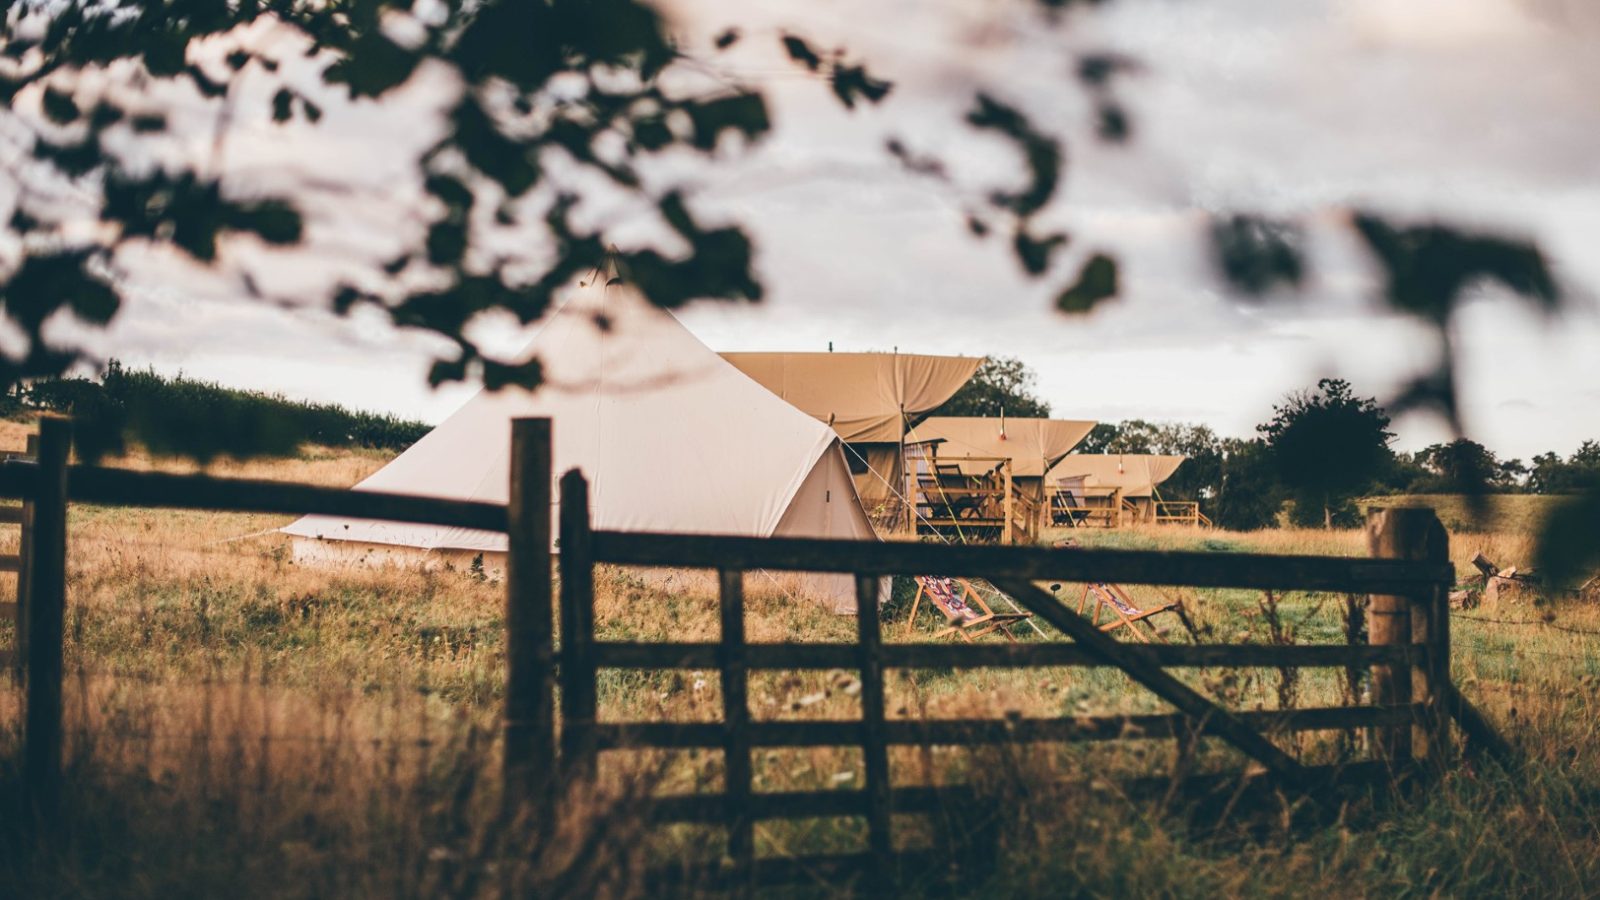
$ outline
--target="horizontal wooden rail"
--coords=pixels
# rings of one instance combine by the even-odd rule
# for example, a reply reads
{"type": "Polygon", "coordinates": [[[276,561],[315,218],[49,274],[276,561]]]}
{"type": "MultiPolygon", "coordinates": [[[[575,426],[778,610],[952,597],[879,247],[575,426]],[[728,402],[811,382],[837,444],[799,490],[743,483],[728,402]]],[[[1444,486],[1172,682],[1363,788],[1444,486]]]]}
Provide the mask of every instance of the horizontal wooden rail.
{"type": "Polygon", "coordinates": [[[1152,584],[1361,593],[1406,593],[1453,582],[1454,570],[1449,564],[1359,558],[978,545],[960,545],[791,538],[760,538],[595,531],[592,536],[595,561],[628,565],[692,568],[759,569],[903,575],[929,574],[1037,581],[1106,581],[1127,584],[1152,584]]]}
{"type": "MultiPolygon", "coordinates": [[[[1413,645],[1275,645],[1251,644],[1179,645],[1129,645],[1130,652],[1152,664],[1167,667],[1236,666],[1272,668],[1322,668],[1384,664],[1409,665],[1418,660],[1421,649],[1413,645]]],[[[882,650],[883,666],[898,668],[1010,668],[1052,666],[1102,666],[1107,664],[1072,643],[1022,643],[1010,644],[884,644],[882,650]]],[[[641,643],[597,642],[591,650],[597,666],[609,668],[646,669],[717,668],[720,664],[718,643],[641,643]]],[[[746,648],[746,667],[753,669],[852,669],[858,664],[859,651],[855,643],[795,643],[791,644],[749,644],[746,648]]]]}
{"type": "Polygon", "coordinates": [[[0,573],[13,573],[20,572],[22,567],[22,561],[20,555],[14,554],[0,555],[0,573]]]}
{"type": "Polygon", "coordinates": [[[21,524],[23,520],[23,510],[21,506],[0,506],[0,524],[21,524]]]}
{"type": "MultiPolygon", "coordinates": [[[[947,719],[889,720],[884,723],[885,741],[890,744],[951,746],[1019,742],[1053,742],[1104,741],[1133,738],[1165,739],[1186,733],[1188,718],[1180,713],[1115,716],[989,719],[947,719]]],[[[1419,711],[1410,704],[1384,707],[1361,706],[1236,712],[1236,718],[1258,731],[1274,733],[1390,726],[1412,721],[1419,711]]],[[[723,723],[634,722],[596,724],[591,732],[599,749],[668,748],[714,748],[722,746],[725,729],[723,723]]],[[[861,720],[757,721],[747,725],[749,744],[760,747],[844,746],[862,743],[861,720]]]]}

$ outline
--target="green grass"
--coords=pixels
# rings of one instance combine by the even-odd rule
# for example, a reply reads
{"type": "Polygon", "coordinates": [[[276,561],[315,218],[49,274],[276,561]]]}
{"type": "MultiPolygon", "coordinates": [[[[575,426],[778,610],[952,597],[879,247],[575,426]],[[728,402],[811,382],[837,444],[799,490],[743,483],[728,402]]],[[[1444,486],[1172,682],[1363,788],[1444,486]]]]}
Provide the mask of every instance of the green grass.
{"type": "Polygon", "coordinates": [[[1374,506],[1431,507],[1452,533],[1484,533],[1507,532],[1523,534],[1536,534],[1551,510],[1566,499],[1559,495],[1515,494],[1492,494],[1474,497],[1456,494],[1413,494],[1369,497],[1358,501],[1363,508],[1374,506]]]}

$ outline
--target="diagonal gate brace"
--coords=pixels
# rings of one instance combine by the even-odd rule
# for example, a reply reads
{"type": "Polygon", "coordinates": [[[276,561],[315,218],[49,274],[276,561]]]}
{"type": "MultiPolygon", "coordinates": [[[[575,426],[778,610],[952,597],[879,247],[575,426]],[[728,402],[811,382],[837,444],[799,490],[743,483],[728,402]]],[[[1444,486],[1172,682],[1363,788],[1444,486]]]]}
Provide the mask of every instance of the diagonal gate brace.
{"type": "Polygon", "coordinates": [[[1292,785],[1310,791],[1315,787],[1306,769],[1259,732],[1246,725],[1231,713],[1178,680],[1159,666],[1140,659],[1128,646],[1109,636],[1040,587],[1022,579],[997,579],[992,582],[1031,611],[1070,637],[1088,653],[1122,670],[1134,680],[1174,706],[1194,723],[1197,732],[1220,736],[1292,785]]]}

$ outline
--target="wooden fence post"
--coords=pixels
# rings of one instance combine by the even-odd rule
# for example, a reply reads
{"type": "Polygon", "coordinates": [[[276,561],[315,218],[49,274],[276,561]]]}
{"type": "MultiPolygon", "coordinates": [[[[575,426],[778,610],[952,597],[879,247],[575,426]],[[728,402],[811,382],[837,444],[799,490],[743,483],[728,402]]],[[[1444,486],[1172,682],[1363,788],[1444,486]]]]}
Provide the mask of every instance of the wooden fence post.
{"type": "MultiPolygon", "coordinates": [[[[15,646],[16,652],[15,666],[19,673],[26,672],[27,648],[27,604],[34,523],[34,502],[31,497],[22,499],[18,555],[20,562],[17,578],[17,613],[15,646]]],[[[39,435],[35,433],[26,437],[26,456],[29,461],[38,462],[39,435]]]]}
{"type": "Polygon", "coordinates": [[[63,635],[66,574],[67,466],[71,441],[71,423],[67,419],[47,418],[40,421],[37,492],[34,501],[34,530],[30,546],[28,590],[26,595],[28,636],[26,710],[24,738],[24,781],[33,810],[47,826],[54,821],[60,800],[62,740],[61,686],[63,670],[63,635]]]}
{"type": "MultiPolygon", "coordinates": [[[[1437,585],[1412,595],[1373,595],[1368,612],[1369,643],[1376,645],[1417,645],[1418,657],[1410,673],[1402,667],[1384,665],[1372,667],[1373,701],[1380,705],[1418,704],[1423,708],[1416,722],[1416,742],[1411,725],[1402,725],[1378,731],[1374,745],[1381,757],[1394,764],[1409,764],[1415,755],[1426,763],[1442,764],[1448,756],[1449,738],[1447,708],[1449,673],[1447,586],[1437,585]]],[[[1369,511],[1366,528],[1369,551],[1373,557],[1435,563],[1448,562],[1448,535],[1431,508],[1376,508],[1369,511]]]]}
{"type": "Polygon", "coordinates": [[[885,720],[885,690],[882,657],[882,639],[879,603],[882,586],[880,577],[858,572],[856,579],[860,689],[864,764],[866,785],[869,850],[875,860],[879,877],[887,877],[893,851],[891,826],[892,814],[891,774],[888,761],[885,720]]]}
{"type": "Polygon", "coordinates": [[[562,720],[560,744],[564,774],[580,779],[593,776],[596,750],[592,729],[597,717],[596,669],[592,652],[594,632],[593,553],[587,481],[579,470],[573,469],[563,474],[560,485],[559,539],[558,554],[561,587],[560,604],[561,633],[560,670],[562,720]]]}
{"type": "Polygon", "coordinates": [[[752,784],[752,773],[745,640],[743,571],[722,569],[719,573],[721,618],[720,655],[724,726],[723,747],[725,758],[725,796],[727,800],[728,852],[742,880],[753,875],[754,855],[753,822],[749,815],[749,801],[752,784]]]}
{"type": "Polygon", "coordinates": [[[1001,539],[1001,543],[1007,545],[1015,543],[1013,528],[1013,515],[1012,482],[1009,460],[1003,467],[1004,473],[1002,483],[1003,490],[1002,501],[1002,514],[1004,522],[1001,539]]]}
{"type": "Polygon", "coordinates": [[[552,448],[550,419],[515,419],[512,424],[507,534],[506,619],[507,680],[504,713],[504,787],[507,810],[515,810],[533,789],[538,822],[548,822],[555,768],[555,672],[552,582],[552,448]]]}

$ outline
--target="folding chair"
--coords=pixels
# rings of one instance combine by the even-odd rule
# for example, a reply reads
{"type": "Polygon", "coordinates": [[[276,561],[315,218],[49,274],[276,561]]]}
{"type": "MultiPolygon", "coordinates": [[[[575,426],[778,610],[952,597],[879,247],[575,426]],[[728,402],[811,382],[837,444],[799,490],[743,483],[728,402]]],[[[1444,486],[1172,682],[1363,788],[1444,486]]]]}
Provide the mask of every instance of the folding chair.
{"type": "Polygon", "coordinates": [[[1164,643],[1157,628],[1149,619],[1158,614],[1171,611],[1177,615],[1186,629],[1193,635],[1194,627],[1180,601],[1172,601],[1141,611],[1122,587],[1102,582],[1087,583],[1078,608],[1079,615],[1087,613],[1091,622],[1107,633],[1123,627],[1138,641],[1147,643],[1153,640],[1164,643]],[[1106,625],[1100,622],[1103,609],[1112,612],[1112,618],[1106,625]],[[1141,621],[1149,630],[1148,634],[1133,626],[1141,621]],[[1089,603],[1093,597],[1092,609],[1089,603]]]}
{"type": "Polygon", "coordinates": [[[975,638],[998,631],[1012,641],[1017,640],[1010,627],[1031,617],[1031,613],[994,613],[968,580],[941,576],[915,576],[918,587],[907,622],[906,632],[909,636],[915,627],[917,615],[923,596],[927,597],[932,607],[944,616],[947,626],[932,635],[934,640],[957,635],[964,641],[970,642],[975,638]]]}

